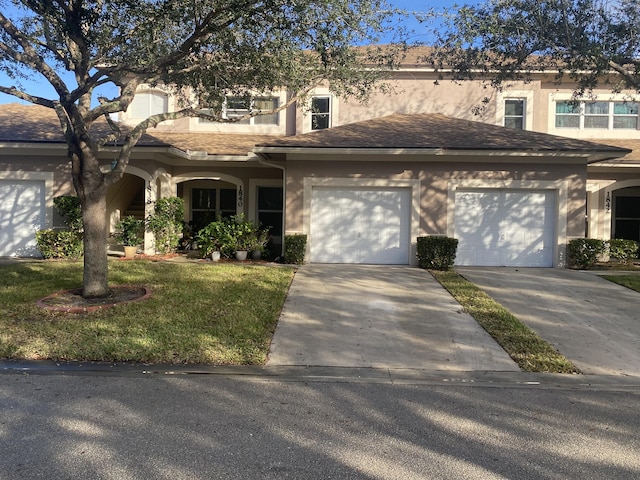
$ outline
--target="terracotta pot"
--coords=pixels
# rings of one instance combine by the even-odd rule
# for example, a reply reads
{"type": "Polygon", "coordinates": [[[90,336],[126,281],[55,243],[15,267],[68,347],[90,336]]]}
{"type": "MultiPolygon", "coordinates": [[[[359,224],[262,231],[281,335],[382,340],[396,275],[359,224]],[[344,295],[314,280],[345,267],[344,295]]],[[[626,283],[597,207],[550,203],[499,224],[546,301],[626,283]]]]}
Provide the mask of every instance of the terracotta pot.
{"type": "Polygon", "coordinates": [[[125,258],[128,259],[132,259],[135,257],[137,250],[137,246],[124,246],[125,258]]]}

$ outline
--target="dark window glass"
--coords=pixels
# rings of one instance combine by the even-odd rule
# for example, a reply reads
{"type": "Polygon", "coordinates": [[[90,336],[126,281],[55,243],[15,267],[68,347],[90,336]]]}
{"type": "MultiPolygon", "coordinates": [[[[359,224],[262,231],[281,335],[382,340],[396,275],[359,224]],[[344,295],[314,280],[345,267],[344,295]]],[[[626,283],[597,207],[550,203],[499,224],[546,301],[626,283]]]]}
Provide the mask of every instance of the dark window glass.
{"type": "Polygon", "coordinates": [[[216,209],[216,189],[211,189],[193,188],[192,191],[192,209],[216,209]]]}
{"type": "Polygon", "coordinates": [[[221,211],[231,211],[236,212],[236,189],[220,189],[220,207],[221,211]]]}
{"type": "Polygon", "coordinates": [[[259,187],[258,204],[258,210],[282,210],[283,204],[283,189],[279,187],[259,187]]]}
{"type": "Polygon", "coordinates": [[[616,197],[616,217],[621,218],[633,218],[640,219],[640,197],[616,197]]]}

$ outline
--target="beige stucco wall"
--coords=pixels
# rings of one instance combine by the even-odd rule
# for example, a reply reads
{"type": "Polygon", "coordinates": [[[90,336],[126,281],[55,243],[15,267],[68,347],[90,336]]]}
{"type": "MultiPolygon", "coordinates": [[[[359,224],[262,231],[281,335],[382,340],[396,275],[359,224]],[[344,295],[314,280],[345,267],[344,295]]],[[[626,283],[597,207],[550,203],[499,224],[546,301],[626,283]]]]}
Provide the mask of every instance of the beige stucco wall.
{"type": "Polygon", "coordinates": [[[518,165],[495,163],[484,163],[433,161],[418,162],[412,161],[401,162],[391,157],[382,161],[349,161],[345,157],[341,159],[308,161],[289,161],[287,165],[286,204],[286,233],[308,233],[309,218],[309,190],[305,191],[305,182],[318,183],[323,179],[356,179],[364,185],[371,185],[371,180],[380,179],[376,186],[384,186],[386,182],[418,180],[419,184],[418,204],[413,207],[418,209],[419,220],[418,235],[456,235],[453,231],[452,200],[456,188],[550,189],[557,192],[558,219],[556,229],[558,240],[557,264],[562,264],[565,244],[571,238],[583,236],[585,231],[586,165],[552,163],[522,164],[518,165]]]}

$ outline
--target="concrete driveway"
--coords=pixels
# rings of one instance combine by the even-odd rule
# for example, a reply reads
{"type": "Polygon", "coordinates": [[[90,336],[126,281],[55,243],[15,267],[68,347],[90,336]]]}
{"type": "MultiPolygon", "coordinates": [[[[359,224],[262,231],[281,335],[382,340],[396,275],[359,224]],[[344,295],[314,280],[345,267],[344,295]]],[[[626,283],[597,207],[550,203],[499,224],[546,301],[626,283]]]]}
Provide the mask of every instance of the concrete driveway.
{"type": "Polygon", "coordinates": [[[500,371],[519,371],[518,367],[473,318],[462,312],[459,304],[424,270],[407,266],[373,266],[312,264],[302,266],[296,273],[274,336],[267,365],[302,365],[313,366],[410,368],[467,371],[481,370],[500,371]]]}
{"type": "Polygon", "coordinates": [[[456,269],[459,273],[482,289],[550,343],[586,374],[618,374],[640,376],[640,294],[606,280],[592,273],[565,269],[519,268],[490,268],[466,267],[456,269]]]}

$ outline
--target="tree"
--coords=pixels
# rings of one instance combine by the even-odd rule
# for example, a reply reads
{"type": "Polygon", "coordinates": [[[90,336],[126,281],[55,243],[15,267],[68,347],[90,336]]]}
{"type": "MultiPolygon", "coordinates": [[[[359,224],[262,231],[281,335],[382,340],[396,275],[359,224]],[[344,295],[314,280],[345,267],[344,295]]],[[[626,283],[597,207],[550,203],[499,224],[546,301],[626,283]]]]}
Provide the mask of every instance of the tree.
{"type": "Polygon", "coordinates": [[[384,0],[192,0],[0,0],[0,69],[16,83],[0,87],[0,92],[55,110],[65,137],[72,168],[73,184],[81,203],[84,228],[84,267],[83,296],[88,297],[108,294],[105,209],[107,188],[122,177],[132,149],[145,131],[163,121],[192,116],[206,116],[209,120],[222,121],[220,114],[226,94],[249,97],[253,93],[285,88],[294,93],[283,109],[303,97],[315,86],[323,83],[338,95],[364,99],[379,79],[378,73],[393,61],[391,50],[351,47],[376,44],[380,35],[387,33],[393,13],[384,0]],[[163,84],[182,96],[177,111],[151,116],[132,128],[124,129],[112,120],[110,115],[126,110],[132,101],[137,87],[142,84],[163,84]],[[22,76],[35,76],[48,82],[55,91],[55,98],[48,98],[21,88],[22,76]],[[107,145],[118,145],[119,151],[111,170],[102,172],[97,155],[107,145]],[[109,126],[108,132],[101,135],[93,125],[105,121],[109,126]]]}
{"type": "Polygon", "coordinates": [[[528,80],[533,72],[548,71],[557,75],[558,82],[567,77],[575,83],[575,96],[579,97],[599,86],[606,86],[616,93],[626,89],[640,92],[640,0],[495,0],[475,6],[462,6],[445,20],[437,35],[434,50],[428,60],[440,71],[450,71],[455,79],[486,78],[497,88],[508,80],[528,80]]]}

